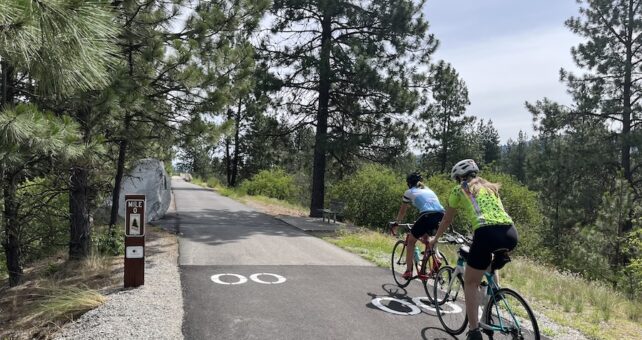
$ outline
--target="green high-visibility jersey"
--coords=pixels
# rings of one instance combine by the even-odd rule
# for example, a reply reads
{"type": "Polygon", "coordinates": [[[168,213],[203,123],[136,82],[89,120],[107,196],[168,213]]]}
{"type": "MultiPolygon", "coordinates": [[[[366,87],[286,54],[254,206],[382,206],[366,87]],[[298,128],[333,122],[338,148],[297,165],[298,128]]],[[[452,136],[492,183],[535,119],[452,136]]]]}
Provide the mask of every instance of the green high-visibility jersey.
{"type": "Polygon", "coordinates": [[[471,199],[461,186],[457,185],[452,190],[449,197],[448,202],[449,207],[457,209],[471,225],[474,231],[483,226],[494,225],[513,225],[513,220],[506,212],[503,206],[501,199],[491,191],[485,188],[481,188],[479,192],[475,197],[479,210],[478,214],[471,199]]]}

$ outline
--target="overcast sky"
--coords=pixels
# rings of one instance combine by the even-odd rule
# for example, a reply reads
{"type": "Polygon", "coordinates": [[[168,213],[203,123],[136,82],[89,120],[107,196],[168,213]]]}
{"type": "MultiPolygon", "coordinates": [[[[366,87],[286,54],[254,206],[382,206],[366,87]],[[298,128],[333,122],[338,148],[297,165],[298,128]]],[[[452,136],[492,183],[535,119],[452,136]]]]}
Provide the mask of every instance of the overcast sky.
{"type": "Polygon", "coordinates": [[[521,129],[532,136],[532,117],[523,105],[525,101],[533,101],[546,97],[567,104],[571,102],[563,84],[559,82],[559,68],[576,69],[570,54],[570,48],[581,40],[564,26],[564,20],[578,14],[578,4],[574,0],[429,0],[425,12],[430,24],[430,29],[440,41],[440,46],[435,56],[435,60],[443,59],[453,65],[467,84],[471,103],[467,113],[478,117],[492,120],[503,142],[511,138],[515,139],[521,129]]]}

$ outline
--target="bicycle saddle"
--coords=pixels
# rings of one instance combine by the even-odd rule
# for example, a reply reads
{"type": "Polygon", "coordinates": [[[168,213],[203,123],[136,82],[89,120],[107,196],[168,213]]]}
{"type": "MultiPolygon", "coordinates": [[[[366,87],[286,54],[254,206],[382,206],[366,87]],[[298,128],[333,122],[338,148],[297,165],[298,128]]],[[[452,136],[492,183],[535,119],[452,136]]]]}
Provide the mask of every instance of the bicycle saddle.
{"type": "Polygon", "coordinates": [[[491,270],[493,271],[498,270],[504,267],[507,263],[511,261],[511,260],[508,254],[508,249],[503,248],[497,250],[493,252],[493,259],[491,263],[491,270]]]}

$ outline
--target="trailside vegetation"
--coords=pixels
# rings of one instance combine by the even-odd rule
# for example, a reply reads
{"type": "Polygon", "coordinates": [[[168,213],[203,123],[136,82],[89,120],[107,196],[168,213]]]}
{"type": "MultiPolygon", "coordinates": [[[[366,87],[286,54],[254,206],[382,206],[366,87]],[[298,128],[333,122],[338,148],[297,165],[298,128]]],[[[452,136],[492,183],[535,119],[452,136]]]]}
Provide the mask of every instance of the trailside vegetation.
{"type": "MultiPolygon", "coordinates": [[[[584,40],[570,50],[579,70],[559,72],[573,99],[569,106],[545,98],[524,104],[533,117],[534,133],[501,143],[492,121],[479,120],[471,111],[466,81],[448,61],[432,61],[438,42],[424,16],[426,0],[250,0],[46,1],[0,0],[0,190],[2,245],[0,276],[11,287],[21,285],[25,266],[62,249],[71,264],[98,253],[117,254],[123,250],[117,213],[121,184],[133,162],[140,158],[155,157],[177,172],[188,172],[231,194],[242,193],[267,196],[307,207],[307,215],[318,217],[331,200],[345,202],[344,219],[358,225],[380,230],[396,216],[408,173],[419,170],[445,205],[455,183],[447,177],[451,166],[460,159],[473,158],[481,165],[483,178],[503,184],[500,194],[521,235],[518,253],[609,286],[638,301],[642,298],[642,175],[642,0],[579,0],[579,14],[565,23],[569,30],[584,40]]],[[[463,232],[469,230],[462,219],[454,227],[463,232]]]]}

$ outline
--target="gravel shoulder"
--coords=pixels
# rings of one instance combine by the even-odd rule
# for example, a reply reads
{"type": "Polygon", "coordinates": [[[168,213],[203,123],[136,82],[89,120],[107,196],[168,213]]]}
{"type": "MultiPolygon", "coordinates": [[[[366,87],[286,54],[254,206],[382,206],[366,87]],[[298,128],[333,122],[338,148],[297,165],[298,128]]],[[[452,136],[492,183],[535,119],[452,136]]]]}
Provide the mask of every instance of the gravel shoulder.
{"type": "Polygon", "coordinates": [[[77,320],[64,326],[54,339],[182,339],[183,301],[178,264],[178,245],[176,236],[169,233],[148,228],[146,244],[145,277],[145,285],[138,288],[117,291],[107,296],[107,302],[101,306],[84,314],[77,320]]]}

